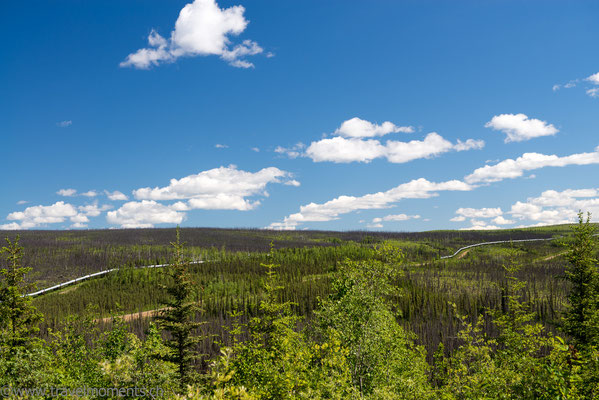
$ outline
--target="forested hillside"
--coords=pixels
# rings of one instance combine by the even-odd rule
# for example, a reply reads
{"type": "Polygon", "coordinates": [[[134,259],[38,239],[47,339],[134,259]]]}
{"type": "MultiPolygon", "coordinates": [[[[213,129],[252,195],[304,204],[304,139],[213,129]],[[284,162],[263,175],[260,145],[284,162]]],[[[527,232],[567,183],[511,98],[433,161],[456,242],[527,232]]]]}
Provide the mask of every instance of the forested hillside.
{"type": "MultiPolygon", "coordinates": [[[[64,232],[35,231],[8,238],[2,253],[0,297],[1,360],[0,385],[14,389],[92,388],[149,389],[160,398],[213,398],[266,399],[326,398],[413,399],[547,398],[582,399],[599,397],[599,282],[593,224],[581,217],[579,225],[522,230],[483,232],[444,231],[416,233],[332,232],[288,232],[195,229],[64,232]],[[111,268],[119,271],[33,298],[21,296],[32,291],[34,282],[43,287],[85,274],[111,268]],[[507,243],[468,249],[451,259],[439,259],[459,248],[476,242],[555,237],[553,241],[507,243]],[[148,264],[171,263],[165,268],[139,268],[148,264]]],[[[85,393],[87,398],[119,397],[113,393],[85,393]]],[[[21,398],[45,398],[39,391],[21,398]]],[[[131,390],[124,397],[137,397],[131,390]]]]}

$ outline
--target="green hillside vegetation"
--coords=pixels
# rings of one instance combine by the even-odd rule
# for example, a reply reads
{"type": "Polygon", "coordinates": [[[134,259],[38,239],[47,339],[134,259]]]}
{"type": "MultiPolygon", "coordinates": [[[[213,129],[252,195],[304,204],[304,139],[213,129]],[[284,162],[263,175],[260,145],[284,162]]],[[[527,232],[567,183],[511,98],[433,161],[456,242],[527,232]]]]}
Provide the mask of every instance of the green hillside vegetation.
{"type": "MultiPolygon", "coordinates": [[[[214,252],[226,251],[233,253],[264,253],[269,251],[271,241],[276,248],[333,247],[348,243],[369,245],[388,240],[400,241],[408,260],[434,260],[440,256],[449,254],[463,246],[478,242],[515,239],[543,238],[567,235],[571,226],[564,225],[555,227],[531,228],[522,230],[480,231],[439,231],[412,233],[406,232],[338,232],[316,231],[281,232],[260,230],[189,228],[181,229],[181,233],[187,244],[186,250],[192,258],[213,259],[214,252]],[[420,249],[423,254],[418,255],[419,245],[426,246],[420,249]]],[[[40,289],[88,274],[117,267],[166,263],[173,255],[170,243],[175,236],[175,229],[148,229],[126,230],[111,230],[61,231],[32,231],[10,232],[21,237],[21,244],[28,250],[24,253],[23,264],[34,268],[26,279],[36,282],[40,289]]]]}
{"type": "MultiPolygon", "coordinates": [[[[451,350],[458,328],[449,301],[454,301],[463,314],[477,316],[484,307],[501,307],[501,286],[505,276],[500,265],[515,257],[524,264],[519,276],[531,283],[525,295],[533,304],[543,322],[552,330],[566,301],[567,286],[565,281],[556,280],[555,276],[563,275],[566,262],[563,257],[544,260],[565,250],[554,242],[536,242],[513,245],[508,244],[470,249],[463,257],[439,261],[435,257],[435,244],[402,240],[391,240],[387,242],[401,249],[404,259],[401,267],[403,275],[396,280],[403,293],[396,300],[402,312],[400,323],[418,334],[422,343],[431,351],[444,339],[449,340],[446,346],[451,350]]],[[[194,296],[204,305],[202,319],[208,321],[212,333],[223,335],[222,326],[230,323],[229,313],[240,310],[246,315],[256,315],[263,296],[262,279],[264,275],[262,264],[272,262],[279,265],[278,273],[287,288],[281,293],[282,300],[296,303],[295,309],[300,315],[309,316],[318,303],[318,298],[325,298],[330,292],[330,280],[333,272],[344,260],[363,261],[371,259],[375,256],[372,244],[359,241],[324,247],[282,248],[271,253],[211,251],[211,262],[190,266],[189,270],[196,284],[194,296]]],[[[47,316],[41,332],[58,328],[65,317],[72,314],[81,315],[92,305],[94,318],[104,319],[113,315],[125,315],[158,309],[164,300],[164,293],[159,287],[169,282],[159,269],[138,269],[126,266],[121,270],[102,278],[87,281],[34,299],[34,304],[47,316]]],[[[149,322],[148,318],[131,317],[132,331],[142,336],[149,322]]],[[[219,350],[208,343],[202,350],[211,354],[219,350]]],[[[448,248],[442,254],[452,254],[456,247],[448,248]]],[[[198,252],[188,250],[189,256],[193,258],[198,252]]]]}
{"type": "MultiPolygon", "coordinates": [[[[10,239],[5,248],[0,294],[0,327],[3,337],[13,338],[1,341],[0,387],[65,387],[160,388],[162,398],[215,399],[429,399],[589,399],[599,397],[599,279],[596,264],[594,226],[581,218],[579,225],[482,232],[441,231],[417,233],[358,232],[278,232],[254,230],[180,229],[183,245],[170,245],[178,233],[171,229],[68,232],[23,232],[19,244],[10,239]],[[45,287],[80,275],[116,267],[121,270],[31,299],[19,295],[31,291],[31,281],[45,287]],[[459,248],[477,242],[564,236],[558,240],[474,247],[454,258],[439,260],[459,248]],[[189,355],[176,358],[171,341],[175,331],[189,332],[189,355]],[[174,261],[182,267],[144,268],[137,267],[174,261]],[[180,314],[176,304],[188,304],[192,313],[180,314]],[[23,301],[16,313],[7,305],[23,301]],[[20,330],[7,336],[19,322],[20,330]],[[201,264],[188,263],[200,259],[207,261],[201,264]]],[[[44,398],[40,394],[21,398],[44,398]]]]}

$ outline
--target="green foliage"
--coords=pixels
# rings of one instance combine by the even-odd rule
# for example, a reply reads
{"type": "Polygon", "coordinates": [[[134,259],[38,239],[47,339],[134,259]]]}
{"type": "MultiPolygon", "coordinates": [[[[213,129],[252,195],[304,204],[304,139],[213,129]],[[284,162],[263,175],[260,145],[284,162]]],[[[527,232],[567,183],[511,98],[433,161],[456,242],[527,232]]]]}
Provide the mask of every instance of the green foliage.
{"type": "Polygon", "coordinates": [[[302,331],[298,330],[298,323],[301,319],[292,312],[292,302],[281,302],[279,298],[280,287],[276,271],[276,264],[262,264],[267,270],[264,282],[265,296],[260,305],[261,316],[252,318],[245,327],[249,334],[249,340],[244,342],[236,341],[231,348],[223,348],[221,356],[212,365],[212,381],[214,398],[238,398],[275,399],[343,399],[352,397],[354,392],[350,384],[350,376],[344,350],[334,332],[327,332],[326,340],[320,343],[311,343],[302,331]]]}
{"type": "Polygon", "coordinates": [[[106,386],[124,388],[130,387],[147,388],[161,388],[165,394],[173,394],[176,388],[174,384],[176,380],[176,365],[167,361],[161,361],[160,358],[166,356],[169,350],[163,342],[160,332],[155,324],[151,324],[146,334],[145,340],[141,340],[135,335],[125,331],[123,322],[116,319],[112,330],[106,336],[101,347],[105,356],[100,364],[103,379],[106,386]]]}
{"type": "Polygon", "coordinates": [[[570,380],[575,382],[576,386],[586,399],[599,397],[599,272],[597,268],[595,228],[590,222],[590,213],[584,220],[582,212],[579,212],[579,224],[573,227],[573,238],[569,246],[569,251],[566,256],[570,264],[566,270],[566,278],[570,283],[569,304],[563,319],[563,329],[572,339],[572,354],[568,361],[570,366],[570,380]]]}
{"type": "MultiPolygon", "coordinates": [[[[263,275],[262,263],[274,263],[280,266],[277,271],[286,288],[280,292],[281,300],[294,302],[293,311],[309,319],[318,304],[318,298],[325,298],[330,294],[332,273],[343,260],[365,261],[375,257],[372,244],[358,244],[366,234],[380,240],[389,238],[400,247],[405,256],[402,265],[403,274],[397,282],[404,295],[392,299],[394,307],[401,311],[400,324],[407,330],[415,333],[430,353],[444,340],[446,351],[451,352],[457,344],[455,337],[459,327],[447,302],[455,302],[460,313],[473,317],[484,309],[501,307],[502,295],[494,283],[503,281],[502,265],[512,252],[508,245],[497,245],[473,249],[462,258],[433,261],[440,255],[452,253],[457,248],[470,243],[491,240],[528,237],[553,233],[563,234],[568,228],[552,231],[547,228],[530,231],[389,233],[359,232],[285,232],[239,230],[181,229],[188,244],[183,255],[212,260],[204,264],[193,264],[187,269],[196,285],[192,296],[200,300],[202,309],[201,320],[208,322],[202,330],[231,344],[224,327],[234,322],[229,313],[233,310],[240,310],[248,317],[259,315],[264,290],[260,282],[263,275]],[[262,252],[233,252],[229,250],[257,243],[256,250],[267,246],[266,238],[274,241],[276,249],[271,257],[262,252]],[[205,243],[218,245],[219,251],[196,247],[205,243]],[[343,238],[343,245],[330,246],[331,237],[343,238]],[[226,252],[221,251],[218,240],[226,245],[226,252]]],[[[47,237],[44,248],[27,248],[27,254],[35,253],[39,256],[27,263],[39,267],[52,261],[56,271],[96,268],[130,266],[101,278],[87,281],[34,299],[34,304],[46,316],[40,330],[44,338],[48,328],[58,330],[68,314],[82,315],[87,304],[95,304],[106,322],[114,313],[137,314],[130,322],[132,331],[142,337],[151,318],[136,313],[159,309],[167,296],[160,286],[173,283],[158,269],[137,269],[132,266],[152,264],[154,256],[164,258],[161,262],[168,262],[166,256],[174,253],[165,246],[174,234],[174,229],[137,231],[91,231],[60,233],[65,238],[56,243],[56,233],[38,232],[24,232],[25,237],[47,237]],[[97,259],[80,258],[79,251],[92,252],[97,259]],[[63,251],[77,258],[56,258],[63,251]]],[[[564,257],[551,258],[557,253],[551,242],[529,242],[519,245],[518,259],[524,263],[519,277],[531,283],[525,294],[541,321],[550,329],[560,317],[567,300],[568,282],[552,278],[564,273],[564,257]]],[[[213,357],[219,354],[219,348],[207,340],[199,343],[198,352],[213,357]]]]}
{"type": "Polygon", "coordinates": [[[3,374],[16,383],[26,380],[29,374],[23,374],[21,367],[23,358],[27,358],[39,348],[40,344],[34,336],[39,330],[38,324],[42,321],[42,316],[31,303],[31,297],[23,296],[36,286],[25,282],[26,275],[30,272],[31,268],[22,266],[23,248],[19,246],[19,236],[13,242],[6,238],[7,246],[0,248],[0,255],[5,256],[5,265],[0,270],[0,357],[3,361],[3,374]]]}
{"type": "Polygon", "coordinates": [[[587,346],[599,346],[599,274],[597,270],[595,255],[596,241],[594,237],[595,227],[590,224],[590,213],[584,221],[582,212],[579,212],[579,224],[573,228],[574,239],[566,256],[570,264],[566,271],[566,278],[572,284],[569,296],[569,306],[564,317],[564,331],[571,336],[575,345],[580,348],[587,346]]]}
{"type": "Polygon", "coordinates": [[[174,363],[177,367],[178,378],[180,391],[183,392],[187,386],[195,381],[192,366],[197,356],[194,351],[195,345],[204,338],[193,335],[202,323],[195,322],[195,318],[200,309],[197,303],[191,300],[193,283],[187,271],[189,260],[183,258],[184,244],[180,242],[180,231],[177,230],[176,241],[171,243],[175,251],[175,258],[164,271],[173,282],[170,286],[165,287],[168,297],[163,303],[165,307],[156,318],[160,328],[166,331],[171,336],[165,344],[168,350],[165,354],[157,354],[161,360],[174,363]]]}
{"type": "MultiPolygon", "coordinates": [[[[270,249],[270,253],[233,253],[223,250],[213,251],[214,262],[198,265],[189,265],[190,252],[178,239],[166,254],[174,255],[173,266],[163,270],[126,268],[109,276],[36,299],[35,304],[52,312],[52,328],[41,339],[36,327],[35,309],[19,294],[27,290],[27,269],[22,268],[22,251],[15,240],[3,250],[7,260],[0,292],[20,313],[1,303],[2,355],[0,359],[0,387],[132,387],[161,388],[164,398],[195,399],[581,399],[599,398],[599,352],[596,345],[597,283],[591,227],[581,216],[570,247],[567,282],[553,279],[564,271],[564,259],[556,258],[555,247],[542,243],[474,249],[464,258],[430,263],[437,250],[448,250],[481,233],[442,232],[423,235],[417,243],[401,240],[384,241],[384,235],[375,233],[362,244],[338,242],[332,233],[255,233],[263,237],[326,243],[328,247],[270,249]],[[564,339],[544,323],[560,313],[571,286],[570,303],[564,326],[571,334],[564,339]],[[158,325],[130,316],[101,318],[105,315],[155,309],[164,303],[158,325]],[[199,303],[203,309],[201,317],[211,323],[206,330],[219,338],[199,343],[199,303]],[[199,345],[220,354],[211,361],[194,363],[199,345]],[[425,344],[440,343],[437,353],[428,357],[413,331],[425,344]],[[19,335],[11,336],[9,328],[20,326],[19,335]],[[99,305],[95,310],[81,311],[89,303],[99,305]],[[196,378],[196,369],[204,373],[202,382],[196,378]],[[16,344],[10,353],[7,343],[16,344]]],[[[135,249],[139,261],[145,251],[152,258],[152,248],[128,242],[122,249],[135,249]]],[[[79,238],[68,232],[58,242],[73,245],[79,238]]],[[[365,235],[350,233],[338,236],[360,242],[365,235]]],[[[540,228],[543,234],[558,232],[540,228]]]]}
{"type": "Polygon", "coordinates": [[[50,350],[43,342],[37,345],[29,348],[20,348],[15,350],[10,357],[0,357],[0,387],[5,388],[48,388],[54,381],[54,371],[51,367],[54,358],[54,354],[50,350]]]}
{"type": "Polygon", "coordinates": [[[430,396],[427,380],[427,367],[424,349],[415,345],[413,334],[406,332],[398,323],[388,298],[398,295],[394,283],[400,274],[399,265],[401,258],[401,251],[388,243],[377,245],[376,259],[360,262],[347,261],[340,265],[332,285],[333,289],[330,297],[322,302],[321,308],[316,313],[317,331],[332,330],[337,333],[342,345],[347,351],[347,357],[353,385],[361,395],[376,398],[418,399],[430,396]]]}
{"type": "Polygon", "coordinates": [[[589,375],[589,363],[593,363],[590,357],[577,360],[562,338],[554,336],[545,331],[544,327],[535,321],[535,314],[530,311],[530,304],[522,300],[521,295],[526,285],[515,276],[521,268],[517,263],[511,263],[504,267],[506,272],[506,285],[504,289],[506,300],[506,310],[489,310],[488,314],[500,333],[494,338],[485,334],[483,330],[485,320],[481,315],[475,324],[468,322],[465,316],[457,315],[463,327],[458,336],[463,344],[449,357],[445,357],[441,351],[436,354],[434,381],[437,387],[439,398],[454,399],[588,399],[596,397],[598,385],[585,378],[589,375]]]}
{"type": "Polygon", "coordinates": [[[102,353],[109,355],[110,351],[103,350],[98,346],[91,346],[99,341],[101,336],[98,328],[92,316],[92,311],[90,307],[85,315],[68,317],[62,329],[50,333],[52,340],[50,344],[52,350],[55,355],[52,368],[55,372],[55,382],[66,387],[80,387],[86,384],[90,386],[97,386],[102,383],[100,365],[102,353]]]}
{"type": "Polygon", "coordinates": [[[52,377],[50,381],[54,387],[76,388],[80,387],[147,388],[161,388],[164,394],[172,394],[176,386],[176,368],[174,364],[157,358],[167,355],[168,351],[156,325],[151,324],[143,341],[135,335],[128,332],[126,324],[118,318],[113,319],[111,329],[101,334],[90,309],[83,318],[69,318],[62,330],[53,333],[46,369],[50,371],[52,377]]]}

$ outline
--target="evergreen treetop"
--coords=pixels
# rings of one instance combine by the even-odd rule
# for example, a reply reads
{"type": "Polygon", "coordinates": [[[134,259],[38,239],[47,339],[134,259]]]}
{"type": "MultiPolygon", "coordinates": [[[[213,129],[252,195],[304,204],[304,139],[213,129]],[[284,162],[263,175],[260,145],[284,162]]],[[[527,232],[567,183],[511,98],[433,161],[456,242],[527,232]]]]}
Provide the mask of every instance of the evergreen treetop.
{"type": "Polygon", "coordinates": [[[181,392],[194,381],[192,366],[197,356],[194,351],[195,345],[204,338],[195,335],[195,331],[203,322],[195,322],[195,316],[200,310],[198,303],[192,300],[193,289],[194,285],[187,270],[190,263],[183,255],[184,243],[180,243],[180,232],[177,228],[176,241],[171,243],[175,251],[174,261],[164,270],[172,282],[165,287],[168,298],[163,303],[164,307],[156,318],[160,327],[171,335],[165,342],[168,351],[158,358],[174,363],[177,367],[178,376],[181,392]]]}
{"type": "Polygon", "coordinates": [[[578,216],[580,222],[573,229],[573,241],[570,245],[570,249],[566,257],[570,264],[567,268],[565,274],[566,278],[572,285],[569,294],[569,306],[565,314],[563,324],[564,331],[572,337],[575,345],[584,347],[588,345],[599,345],[599,277],[596,264],[595,253],[596,249],[595,228],[590,222],[590,214],[584,219],[581,211],[578,216]]]}

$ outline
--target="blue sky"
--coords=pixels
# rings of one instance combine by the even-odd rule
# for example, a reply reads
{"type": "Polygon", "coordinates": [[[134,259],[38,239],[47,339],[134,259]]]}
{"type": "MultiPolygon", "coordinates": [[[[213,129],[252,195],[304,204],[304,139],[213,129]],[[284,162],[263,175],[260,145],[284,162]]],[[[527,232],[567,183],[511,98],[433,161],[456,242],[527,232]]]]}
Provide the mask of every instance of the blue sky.
{"type": "Polygon", "coordinates": [[[300,3],[288,1],[66,1],[1,2],[0,15],[4,57],[0,67],[0,114],[4,181],[0,205],[0,229],[67,229],[168,226],[251,227],[282,229],[371,229],[375,230],[490,229],[572,222],[579,208],[599,215],[599,135],[599,4],[595,1],[305,1],[300,3]]]}

